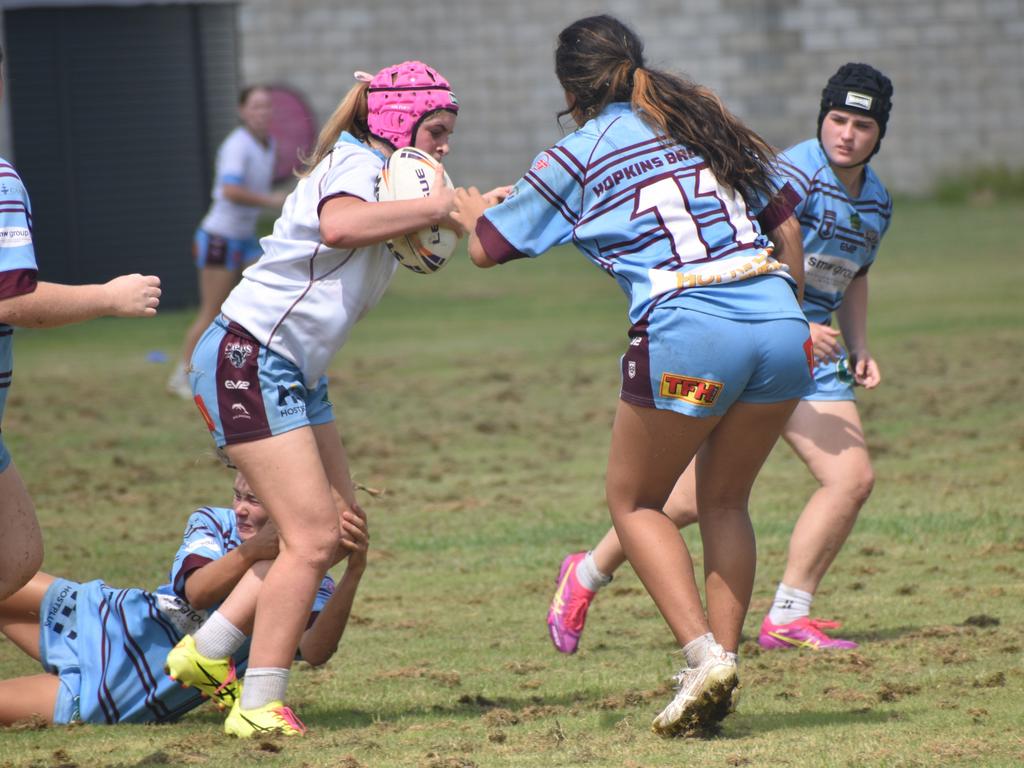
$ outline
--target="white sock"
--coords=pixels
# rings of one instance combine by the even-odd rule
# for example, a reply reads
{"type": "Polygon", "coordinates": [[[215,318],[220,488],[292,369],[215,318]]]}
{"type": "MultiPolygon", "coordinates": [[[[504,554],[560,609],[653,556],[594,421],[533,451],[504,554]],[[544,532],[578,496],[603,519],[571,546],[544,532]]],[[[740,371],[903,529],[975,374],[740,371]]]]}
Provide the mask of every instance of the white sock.
{"type": "Polygon", "coordinates": [[[612,576],[604,574],[596,567],[592,552],[588,552],[586,556],[580,563],[576,571],[576,578],[583,587],[591,591],[596,591],[608,584],[612,580],[612,576]]]}
{"type": "Polygon", "coordinates": [[[289,677],[289,669],[281,668],[248,668],[245,674],[242,686],[241,708],[249,710],[259,708],[276,701],[284,701],[289,677]]]}
{"type": "Polygon", "coordinates": [[[210,659],[220,659],[232,655],[245,641],[246,635],[218,612],[214,612],[193,635],[197,652],[210,659]]]}
{"type": "Polygon", "coordinates": [[[787,624],[809,615],[813,594],[790,587],[780,582],[774,601],[768,615],[771,622],[776,625],[787,624]]]}
{"type": "Polygon", "coordinates": [[[712,633],[707,633],[684,645],[682,649],[689,667],[694,668],[698,667],[705,659],[711,649],[717,645],[714,637],[712,633]]]}

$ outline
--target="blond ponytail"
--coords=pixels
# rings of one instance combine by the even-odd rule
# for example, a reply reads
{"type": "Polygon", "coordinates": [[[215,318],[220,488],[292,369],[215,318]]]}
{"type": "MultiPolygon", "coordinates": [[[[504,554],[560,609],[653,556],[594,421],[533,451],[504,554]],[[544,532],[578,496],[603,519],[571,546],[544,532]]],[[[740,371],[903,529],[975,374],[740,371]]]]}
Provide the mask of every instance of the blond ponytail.
{"type": "Polygon", "coordinates": [[[369,137],[367,118],[368,109],[367,102],[369,82],[358,82],[347,93],[321,130],[314,150],[310,154],[299,157],[305,168],[296,171],[296,175],[300,178],[306,177],[330,152],[343,131],[347,131],[362,141],[366,141],[369,137]]]}

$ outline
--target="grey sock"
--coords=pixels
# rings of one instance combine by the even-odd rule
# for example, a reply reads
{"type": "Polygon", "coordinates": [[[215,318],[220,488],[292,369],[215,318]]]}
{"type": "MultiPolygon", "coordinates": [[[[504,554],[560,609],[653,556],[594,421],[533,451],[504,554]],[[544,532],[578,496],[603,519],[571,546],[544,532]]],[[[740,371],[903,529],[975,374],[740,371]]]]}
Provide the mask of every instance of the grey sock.
{"type": "Polygon", "coordinates": [[[219,612],[214,612],[193,635],[197,652],[208,658],[219,659],[232,655],[245,641],[246,636],[219,612]]]}
{"type": "Polygon", "coordinates": [[[256,709],[272,702],[284,700],[289,678],[289,669],[281,668],[248,668],[245,674],[242,686],[241,708],[247,710],[256,709]]]}

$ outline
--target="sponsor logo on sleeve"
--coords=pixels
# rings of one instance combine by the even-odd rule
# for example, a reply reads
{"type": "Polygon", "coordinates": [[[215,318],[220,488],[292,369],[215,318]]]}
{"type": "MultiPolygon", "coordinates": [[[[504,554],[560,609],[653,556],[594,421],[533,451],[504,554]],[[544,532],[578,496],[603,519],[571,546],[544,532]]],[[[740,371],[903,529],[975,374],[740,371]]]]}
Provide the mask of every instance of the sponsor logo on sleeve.
{"type": "Polygon", "coordinates": [[[217,542],[211,537],[206,537],[189,543],[185,549],[189,552],[194,552],[200,549],[208,549],[219,553],[221,549],[217,542]]]}
{"type": "Polygon", "coordinates": [[[2,227],[0,230],[0,248],[9,248],[20,247],[32,244],[31,231],[26,227],[2,227]]]}

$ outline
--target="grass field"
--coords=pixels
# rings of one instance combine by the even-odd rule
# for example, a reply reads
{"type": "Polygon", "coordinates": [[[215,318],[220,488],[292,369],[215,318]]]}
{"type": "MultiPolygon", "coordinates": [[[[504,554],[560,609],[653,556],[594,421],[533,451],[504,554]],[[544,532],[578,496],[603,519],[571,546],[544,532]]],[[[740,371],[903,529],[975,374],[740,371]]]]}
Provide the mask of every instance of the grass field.
{"type": "MultiPolygon", "coordinates": [[[[650,720],[669,698],[668,677],[676,670],[670,634],[628,566],[595,602],[579,654],[560,657],[547,641],[543,616],[563,554],[593,544],[609,523],[603,503],[603,474],[626,328],[624,301],[614,284],[570,249],[484,273],[461,260],[435,277],[400,274],[382,304],[360,325],[332,368],[331,393],[359,482],[382,493],[362,497],[371,517],[372,553],[351,624],[337,656],[322,669],[297,668],[289,695],[312,732],[299,742],[226,742],[212,705],[171,726],[0,728],[0,766],[50,767],[222,765],[456,768],[503,766],[1015,766],[1024,763],[1024,417],[1019,404],[1024,388],[1024,253],[1019,241],[1020,206],[1005,203],[975,208],[902,203],[872,276],[870,331],[885,382],[860,400],[878,475],[874,495],[818,596],[815,612],[842,619],[861,649],[850,653],[761,652],[752,640],[781,573],[789,531],[813,484],[801,464],[781,445],[760,476],[752,503],[761,560],[742,653],[743,702],[718,739],[663,741],[649,732],[650,720]]],[[[146,362],[149,351],[174,352],[189,316],[168,312],[154,321],[103,321],[57,331],[19,332],[4,434],[37,502],[47,542],[46,571],[81,581],[100,577],[117,586],[156,586],[164,580],[188,513],[199,504],[229,504],[231,477],[213,458],[206,432],[193,406],[163,394],[167,367],[146,362]]],[[[39,671],[7,642],[0,639],[0,675],[10,677],[39,671]]],[[[700,539],[687,535],[700,568],[700,539]]]]}

